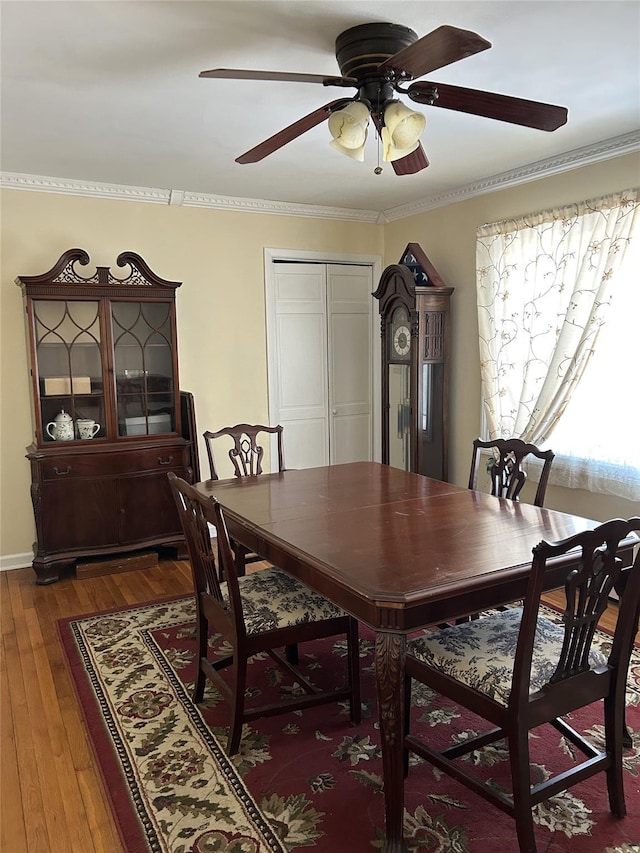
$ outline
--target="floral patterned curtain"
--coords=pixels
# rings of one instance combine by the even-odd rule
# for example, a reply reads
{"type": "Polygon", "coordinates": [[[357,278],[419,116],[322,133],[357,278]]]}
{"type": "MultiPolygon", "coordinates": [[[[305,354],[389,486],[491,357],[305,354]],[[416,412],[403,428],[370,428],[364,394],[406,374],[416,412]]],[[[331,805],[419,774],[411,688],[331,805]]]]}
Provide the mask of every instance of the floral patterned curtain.
{"type": "Polygon", "coordinates": [[[596,346],[601,327],[605,323],[615,287],[615,273],[620,267],[640,205],[638,188],[602,198],[482,227],[477,230],[477,291],[482,394],[490,437],[517,437],[538,444],[545,444],[568,402],[596,346]]]}

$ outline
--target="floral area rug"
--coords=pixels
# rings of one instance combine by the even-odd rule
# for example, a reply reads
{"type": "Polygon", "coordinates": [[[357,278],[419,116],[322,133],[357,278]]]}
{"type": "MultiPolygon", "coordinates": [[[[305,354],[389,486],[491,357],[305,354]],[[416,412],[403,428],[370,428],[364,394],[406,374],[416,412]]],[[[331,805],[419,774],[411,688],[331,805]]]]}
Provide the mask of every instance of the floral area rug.
{"type": "MultiPolygon", "coordinates": [[[[363,684],[363,723],[352,727],[346,702],[259,720],[245,727],[239,754],[229,759],[225,753],[228,707],[208,683],[204,702],[196,708],[190,700],[195,670],[194,602],[190,597],[60,622],[61,635],[110,801],[127,851],[134,853],[256,853],[313,849],[319,853],[363,853],[382,849],[384,822],[381,761],[373,668],[373,634],[361,626],[360,652],[363,684]]],[[[536,807],[536,834],[539,853],[640,853],[640,650],[636,649],[630,670],[627,721],[636,745],[623,755],[628,817],[618,821],[609,814],[604,773],[600,774],[536,807]]],[[[405,837],[411,853],[492,853],[518,850],[513,820],[450,778],[417,759],[412,764],[406,787],[405,837]]],[[[450,743],[478,730],[481,721],[421,686],[414,691],[412,728],[439,743],[450,743]]],[[[300,663],[317,684],[342,683],[346,670],[346,642],[333,638],[300,646],[300,663]]],[[[547,725],[532,733],[535,778],[542,779],[572,762],[572,747],[547,725]]],[[[255,657],[250,669],[248,700],[297,691],[267,655],[255,657]]],[[[509,786],[508,762],[503,742],[470,756],[479,773],[498,786],[509,786]]],[[[597,705],[572,715],[571,723],[601,743],[603,739],[601,708],[597,705]]],[[[597,640],[605,650],[611,638],[600,632],[597,640]]]]}

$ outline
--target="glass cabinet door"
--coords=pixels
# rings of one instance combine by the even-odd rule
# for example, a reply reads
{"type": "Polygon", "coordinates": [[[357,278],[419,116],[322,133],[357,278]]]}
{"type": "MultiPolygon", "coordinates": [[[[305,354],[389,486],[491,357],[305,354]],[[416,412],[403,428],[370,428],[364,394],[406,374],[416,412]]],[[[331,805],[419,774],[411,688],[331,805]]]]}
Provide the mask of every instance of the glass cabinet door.
{"type": "Polygon", "coordinates": [[[99,301],[36,300],[32,304],[35,341],[39,407],[43,442],[66,440],[97,439],[106,437],[105,405],[99,305],[99,301]]]}
{"type": "Polygon", "coordinates": [[[420,473],[439,479],[444,479],[445,475],[446,440],[445,433],[445,342],[446,314],[444,310],[431,310],[422,312],[420,330],[421,387],[419,393],[419,413],[420,417],[418,438],[420,473]]]}
{"type": "Polygon", "coordinates": [[[170,433],[176,430],[174,375],[174,350],[172,316],[172,305],[167,302],[157,302],[113,301],[111,305],[111,327],[113,344],[118,428],[118,435],[124,437],[131,436],[170,433]]]}
{"type": "Polygon", "coordinates": [[[388,455],[388,465],[410,471],[411,429],[410,371],[410,366],[406,364],[389,364],[389,375],[388,379],[389,395],[388,455]]]}
{"type": "Polygon", "coordinates": [[[395,308],[391,316],[387,335],[388,339],[388,375],[387,379],[388,401],[388,427],[387,431],[388,453],[388,465],[406,470],[411,469],[412,417],[411,384],[411,340],[409,311],[403,303],[395,308]]]}

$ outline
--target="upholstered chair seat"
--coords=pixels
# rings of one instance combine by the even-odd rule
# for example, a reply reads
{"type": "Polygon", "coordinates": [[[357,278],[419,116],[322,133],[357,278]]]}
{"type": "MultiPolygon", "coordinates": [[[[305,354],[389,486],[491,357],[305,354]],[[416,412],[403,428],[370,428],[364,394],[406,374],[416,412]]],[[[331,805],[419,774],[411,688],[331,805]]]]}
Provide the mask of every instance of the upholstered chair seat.
{"type": "MultiPolygon", "coordinates": [[[[408,643],[408,653],[429,666],[484,694],[504,706],[508,705],[513,679],[513,667],[523,611],[522,607],[513,607],[502,612],[424,635],[408,643]]],[[[564,628],[539,614],[537,621],[532,658],[529,694],[535,693],[547,684],[555,671],[564,640],[564,628]]],[[[607,658],[596,649],[590,648],[589,662],[592,669],[597,670],[607,667],[607,658]]]]}
{"type": "MultiPolygon", "coordinates": [[[[239,577],[238,582],[242,604],[245,628],[248,635],[258,634],[277,629],[346,616],[345,612],[331,602],[300,583],[290,576],[274,567],[270,567],[239,577]]],[[[225,606],[230,607],[226,582],[221,582],[220,586],[225,606]]]]}

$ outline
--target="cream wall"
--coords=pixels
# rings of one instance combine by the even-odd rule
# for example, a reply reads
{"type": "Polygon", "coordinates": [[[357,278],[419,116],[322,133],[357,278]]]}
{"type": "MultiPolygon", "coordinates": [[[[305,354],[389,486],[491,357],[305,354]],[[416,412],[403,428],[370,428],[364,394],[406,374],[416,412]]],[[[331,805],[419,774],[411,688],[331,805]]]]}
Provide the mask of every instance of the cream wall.
{"type": "MultiPolygon", "coordinates": [[[[397,263],[407,242],[419,242],[447,284],[456,288],[452,298],[453,326],[450,418],[451,428],[450,476],[453,482],[466,486],[468,480],[471,443],[480,431],[480,376],[475,285],[475,241],[477,226],[503,219],[599,196],[638,185],[640,178],[640,155],[632,154],[510,188],[491,193],[390,223],[385,228],[385,264],[397,263]]],[[[555,487],[549,487],[545,504],[550,507],[601,520],[640,513],[639,505],[622,499],[555,487]]],[[[620,365],[639,364],[637,341],[621,341],[620,365]]]]}
{"type": "Polygon", "coordinates": [[[27,353],[21,290],[14,282],[17,275],[39,274],[51,268],[64,251],[75,246],[87,250],[92,263],[115,267],[116,256],[125,249],[139,253],[160,277],[184,282],[177,292],[180,385],[194,394],[199,431],[241,421],[268,422],[263,247],[371,255],[383,255],[383,228],[374,224],[234,212],[4,189],[0,196],[2,217],[0,307],[0,556],[12,566],[11,555],[30,553],[35,534],[30,496],[30,473],[24,450],[33,438],[27,353]]]}
{"type": "MultiPolygon", "coordinates": [[[[407,242],[419,242],[447,283],[454,286],[450,472],[452,481],[466,486],[471,444],[480,427],[479,368],[475,298],[475,232],[478,225],[635,186],[640,176],[640,155],[633,154],[461,202],[380,226],[362,223],[234,212],[13,190],[1,191],[0,370],[0,560],[11,566],[11,556],[30,552],[35,533],[29,494],[29,467],[23,453],[33,434],[21,292],[14,282],[16,276],[43,273],[70,247],[86,248],[95,264],[114,266],[116,256],[125,249],[139,253],[161,277],[184,281],[177,295],[181,386],[195,395],[199,430],[244,420],[264,421],[268,418],[263,247],[384,255],[384,264],[397,263],[407,242]]],[[[639,507],[621,499],[550,487],[547,505],[598,519],[640,512],[639,507]]],[[[634,342],[624,342],[630,357],[638,358],[634,342]]]]}

